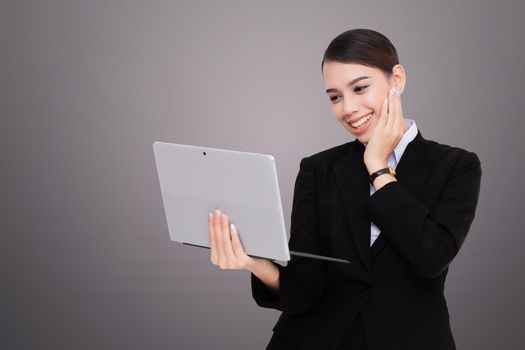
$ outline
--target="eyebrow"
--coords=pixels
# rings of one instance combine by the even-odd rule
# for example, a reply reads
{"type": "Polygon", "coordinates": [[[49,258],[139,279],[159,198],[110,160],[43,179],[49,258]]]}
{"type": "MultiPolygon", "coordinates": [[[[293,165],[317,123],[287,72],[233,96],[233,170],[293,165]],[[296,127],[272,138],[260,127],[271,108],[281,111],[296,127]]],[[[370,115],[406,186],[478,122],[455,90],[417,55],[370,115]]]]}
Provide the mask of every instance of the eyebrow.
{"type": "MultiPolygon", "coordinates": [[[[366,79],[371,77],[369,76],[363,76],[356,78],[347,83],[346,87],[347,86],[350,86],[361,80],[366,79]]],[[[326,93],[335,92],[336,92],[339,90],[332,88],[326,90],[326,93]]]]}

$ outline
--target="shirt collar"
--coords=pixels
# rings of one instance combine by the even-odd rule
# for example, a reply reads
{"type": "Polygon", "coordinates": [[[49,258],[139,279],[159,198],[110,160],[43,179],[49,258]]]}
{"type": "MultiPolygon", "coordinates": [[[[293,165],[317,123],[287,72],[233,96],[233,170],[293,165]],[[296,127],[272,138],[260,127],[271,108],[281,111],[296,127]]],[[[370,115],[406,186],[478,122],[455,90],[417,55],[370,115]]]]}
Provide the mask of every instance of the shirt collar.
{"type": "Polygon", "coordinates": [[[409,128],[408,129],[404,134],[402,138],[397,145],[394,150],[394,154],[396,162],[396,165],[400,160],[406,148],[410,142],[414,140],[414,139],[417,135],[418,131],[417,126],[414,120],[410,119],[405,119],[407,123],[409,128]]]}

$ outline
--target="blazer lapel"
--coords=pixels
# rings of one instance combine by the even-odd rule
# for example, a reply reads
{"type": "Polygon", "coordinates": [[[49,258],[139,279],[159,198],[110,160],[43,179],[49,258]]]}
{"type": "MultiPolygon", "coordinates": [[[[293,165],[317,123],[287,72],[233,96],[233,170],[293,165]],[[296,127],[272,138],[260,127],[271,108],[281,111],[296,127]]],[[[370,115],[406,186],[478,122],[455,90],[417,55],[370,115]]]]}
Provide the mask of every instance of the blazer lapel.
{"type": "Polygon", "coordinates": [[[419,130],[418,133],[413,141],[408,144],[396,168],[396,177],[406,190],[415,197],[417,197],[431,172],[436,161],[435,155],[431,154],[428,146],[430,142],[423,138],[419,130]]]}
{"type": "Polygon", "coordinates": [[[370,222],[366,213],[366,202],[370,195],[368,181],[369,175],[363,160],[365,146],[356,140],[351,145],[348,152],[348,155],[337,162],[333,166],[338,187],[342,197],[346,213],[349,220],[354,241],[356,245],[360,258],[367,270],[370,270],[370,258],[369,254],[370,242],[370,222]]]}

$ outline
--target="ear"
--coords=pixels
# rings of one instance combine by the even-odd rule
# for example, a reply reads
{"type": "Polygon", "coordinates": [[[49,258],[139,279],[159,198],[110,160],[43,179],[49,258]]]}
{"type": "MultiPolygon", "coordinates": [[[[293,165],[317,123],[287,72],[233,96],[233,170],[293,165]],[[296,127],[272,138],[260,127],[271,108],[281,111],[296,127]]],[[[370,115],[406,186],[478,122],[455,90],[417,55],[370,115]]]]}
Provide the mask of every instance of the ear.
{"type": "Polygon", "coordinates": [[[406,81],[406,75],[404,67],[400,64],[396,64],[392,69],[391,81],[391,85],[396,87],[401,94],[404,90],[405,85],[406,81]]]}

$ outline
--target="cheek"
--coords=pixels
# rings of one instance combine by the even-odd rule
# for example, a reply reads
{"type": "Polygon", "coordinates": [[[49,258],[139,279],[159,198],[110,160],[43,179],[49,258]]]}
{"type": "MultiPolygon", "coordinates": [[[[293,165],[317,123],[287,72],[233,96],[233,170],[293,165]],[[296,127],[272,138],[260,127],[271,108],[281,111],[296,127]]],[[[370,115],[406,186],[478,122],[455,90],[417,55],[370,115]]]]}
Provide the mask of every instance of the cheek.
{"type": "Polygon", "coordinates": [[[333,115],[337,118],[336,119],[340,120],[342,119],[342,115],[340,105],[340,103],[336,103],[338,104],[332,104],[331,107],[333,115]]]}
{"type": "Polygon", "coordinates": [[[379,93],[371,93],[364,97],[363,103],[370,109],[374,110],[376,113],[380,113],[382,105],[382,99],[379,93]]]}

